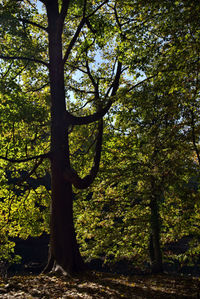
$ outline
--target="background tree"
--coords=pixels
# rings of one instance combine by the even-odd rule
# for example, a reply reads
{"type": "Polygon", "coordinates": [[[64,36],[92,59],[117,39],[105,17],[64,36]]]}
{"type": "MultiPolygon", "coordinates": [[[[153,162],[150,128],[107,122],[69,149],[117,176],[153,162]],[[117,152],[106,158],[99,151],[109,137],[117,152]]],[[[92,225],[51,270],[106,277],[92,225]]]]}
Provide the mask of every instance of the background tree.
{"type": "Polygon", "coordinates": [[[171,209],[170,205],[175,206],[173,217],[174,221],[183,210],[198,201],[198,194],[193,193],[189,187],[190,178],[198,175],[198,169],[194,162],[192,144],[184,133],[183,128],[184,124],[180,122],[180,115],[177,110],[177,103],[172,95],[162,94],[160,90],[161,82],[157,82],[159,87],[159,96],[155,95],[155,86],[147,85],[141,88],[122,100],[121,109],[117,108],[115,112],[117,116],[114,127],[107,128],[105,136],[100,177],[89,193],[84,195],[85,201],[75,202],[78,210],[77,218],[78,226],[85,228],[79,230],[78,234],[83,249],[88,255],[96,257],[106,252],[106,259],[119,259],[123,256],[134,258],[137,262],[150,260],[154,272],[162,272],[162,248],[166,243],[186,234],[187,229],[181,230],[181,225],[172,231],[171,209]]]}
{"type": "MultiPolygon", "coordinates": [[[[120,45],[123,60],[129,71],[129,75],[126,79],[124,90],[121,90],[121,97],[113,113],[112,127],[106,145],[108,149],[103,157],[104,166],[109,169],[100,177],[103,181],[101,185],[96,187],[93,196],[95,202],[91,205],[86,200],[85,207],[91,207],[92,223],[92,229],[82,232],[89,245],[82,240],[82,246],[89,254],[94,255],[102,254],[103,248],[107,248],[106,255],[123,256],[129,256],[132,245],[135,255],[150,251],[153,272],[162,271],[162,264],[161,239],[163,244],[167,241],[178,239],[178,230],[180,237],[189,233],[190,229],[188,225],[182,230],[178,222],[183,211],[187,209],[191,211],[198,200],[198,194],[193,193],[188,186],[191,176],[198,176],[198,171],[193,159],[193,154],[195,150],[198,158],[198,147],[195,141],[199,140],[198,118],[199,96],[198,72],[199,64],[199,40],[198,35],[199,29],[196,14],[199,6],[187,1],[165,2],[161,5],[156,2],[147,1],[148,3],[136,3],[130,9],[130,1],[119,7],[117,20],[124,35],[120,45]],[[173,216],[177,226],[175,230],[176,234],[170,229],[168,209],[172,212],[170,206],[173,202],[175,207],[173,216]],[[129,216],[134,226],[125,221],[129,216]],[[143,20],[142,26],[138,28],[140,18],[143,20]],[[160,235],[163,225],[165,233],[160,235]],[[131,83],[137,78],[139,78],[136,84],[131,83]],[[116,123],[115,115],[120,118],[116,123]],[[114,215],[120,215],[117,221],[114,215]],[[137,27],[137,38],[134,33],[137,27]],[[132,201],[134,209],[130,208],[132,201]],[[124,231],[125,226],[129,234],[124,231]],[[177,24],[177,19],[181,20],[177,24]],[[161,224],[161,219],[165,224],[161,224]],[[101,241],[97,241],[98,236],[101,241]],[[129,229],[125,225],[129,225],[129,229]]],[[[84,216],[78,218],[78,224],[89,222],[83,210],[84,216]]],[[[187,222],[191,223],[188,217],[187,222]]]]}

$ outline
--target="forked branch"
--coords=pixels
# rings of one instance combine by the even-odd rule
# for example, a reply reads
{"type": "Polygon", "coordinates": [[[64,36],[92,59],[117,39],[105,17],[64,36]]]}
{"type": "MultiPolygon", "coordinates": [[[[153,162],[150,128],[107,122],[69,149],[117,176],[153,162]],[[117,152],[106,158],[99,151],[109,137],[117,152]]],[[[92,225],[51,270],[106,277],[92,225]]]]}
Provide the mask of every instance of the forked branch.
{"type": "Polygon", "coordinates": [[[96,177],[97,173],[98,173],[101,155],[102,146],[103,126],[103,120],[102,118],[99,122],[97,139],[96,143],[94,161],[93,166],[91,169],[90,174],[84,177],[85,178],[80,178],[76,171],[72,169],[66,169],[64,173],[64,176],[66,180],[71,182],[76,188],[80,189],[84,189],[90,186],[96,177]]]}
{"type": "MultiPolygon", "coordinates": [[[[89,18],[93,16],[99,9],[109,1],[107,0],[103,1],[93,12],[86,16],[86,6],[87,2],[86,0],[84,1],[83,10],[83,16],[72,39],[71,40],[66,51],[64,55],[63,62],[64,65],[67,61],[72,49],[76,42],[83,27],[86,24],[89,29],[94,33],[95,33],[95,30],[93,30],[91,25],[89,21],[89,18]]],[[[67,7],[64,10],[63,16],[66,16],[67,11],[68,7],[68,4],[64,5],[63,3],[63,7],[67,7]]],[[[68,3],[70,2],[65,0],[67,4],[68,3]]],[[[64,1],[63,2],[64,4],[64,1]]],[[[62,14],[62,11],[61,12],[62,14]]]]}
{"type": "Polygon", "coordinates": [[[115,78],[112,84],[112,87],[111,98],[108,102],[107,105],[103,108],[101,108],[96,112],[90,115],[81,117],[77,117],[68,112],[66,112],[66,123],[69,125],[82,125],[89,124],[96,121],[100,120],[109,110],[112,104],[112,96],[113,98],[116,94],[119,87],[120,78],[122,71],[122,63],[120,62],[118,62],[117,70],[116,73],[115,78]]]}

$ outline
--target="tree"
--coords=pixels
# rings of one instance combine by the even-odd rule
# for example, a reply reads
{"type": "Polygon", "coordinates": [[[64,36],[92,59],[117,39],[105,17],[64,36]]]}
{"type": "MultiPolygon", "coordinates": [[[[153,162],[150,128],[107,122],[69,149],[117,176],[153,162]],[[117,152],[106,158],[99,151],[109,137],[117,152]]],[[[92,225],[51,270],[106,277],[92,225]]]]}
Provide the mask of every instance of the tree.
{"type": "MultiPolygon", "coordinates": [[[[111,110],[114,115],[111,125],[116,124],[108,135],[108,139],[105,144],[103,160],[108,169],[103,171],[100,182],[93,189],[93,205],[85,201],[85,208],[91,207],[92,229],[82,232],[87,242],[82,241],[82,247],[93,255],[102,253],[103,245],[107,250],[107,256],[111,253],[115,256],[124,255],[128,256],[132,242],[133,251],[142,254],[148,250],[153,272],[162,272],[162,248],[165,242],[177,237],[177,230],[181,237],[191,230],[188,226],[181,230],[178,220],[185,209],[192,211],[199,194],[195,194],[187,187],[192,176],[197,176],[197,168],[193,159],[193,151],[199,156],[197,141],[199,137],[199,123],[198,119],[199,101],[199,86],[198,82],[199,72],[199,41],[198,28],[199,22],[196,18],[196,12],[200,7],[189,1],[178,1],[174,2],[164,1],[160,3],[154,1],[135,3],[137,14],[130,7],[128,0],[121,8],[118,18],[123,37],[120,47],[124,61],[129,71],[129,77],[125,80],[120,99],[115,110],[111,110]],[[169,222],[172,204],[176,207],[173,215],[176,228],[172,227],[176,234],[171,231],[169,222]],[[144,79],[134,85],[132,80],[142,75],[144,79]],[[139,27],[137,21],[140,17],[143,21],[143,25],[139,27]],[[130,232],[128,237],[125,232],[125,227],[130,232]],[[136,38],[135,31],[136,27],[138,28],[136,38]],[[133,201],[133,210],[130,209],[133,201]],[[117,221],[115,214],[119,216],[117,221]],[[106,189],[101,187],[107,185],[106,189]],[[116,114],[119,120],[115,119],[116,114]],[[165,223],[164,228],[161,223],[165,223]]],[[[79,223],[91,222],[86,216],[78,217],[79,223]]],[[[189,224],[192,219],[187,218],[189,224]]],[[[198,218],[198,212],[194,219],[198,218]]]]}
{"type": "MultiPolygon", "coordinates": [[[[125,120],[129,116],[130,122],[126,128],[127,121],[125,121],[125,131],[127,135],[131,134],[137,138],[137,147],[134,151],[138,151],[135,157],[142,156],[138,162],[140,166],[134,174],[134,180],[138,181],[138,192],[141,192],[142,196],[149,208],[149,250],[152,267],[152,272],[162,272],[163,268],[162,263],[161,237],[162,231],[162,221],[160,213],[163,202],[167,201],[169,190],[174,188],[178,184],[184,185],[183,173],[187,178],[195,172],[192,157],[192,151],[190,143],[183,133],[183,129],[184,125],[181,121],[181,116],[182,112],[178,109],[181,99],[173,95],[168,93],[168,87],[162,88],[162,80],[158,80],[151,85],[146,84],[137,91],[135,90],[133,95],[127,103],[123,105],[122,114],[125,120]],[[135,99],[133,104],[132,98],[135,99]],[[145,97],[145,102],[142,101],[145,97]]],[[[120,116],[119,123],[122,124],[122,119],[120,116]]],[[[181,196],[180,190],[178,195],[181,196]]]]}
{"type": "MultiPolygon", "coordinates": [[[[51,167],[51,190],[52,188],[50,258],[46,270],[56,269],[60,268],[68,272],[77,271],[83,267],[83,262],[77,245],[73,223],[72,202],[72,185],[81,189],[91,185],[98,172],[101,153],[103,128],[102,119],[118,96],[120,100],[136,88],[147,82],[151,83],[147,90],[151,95],[155,92],[161,101],[157,83],[153,92],[150,85],[157,81],[162,83],[162,93],[169,99],[164,90],[164,84],[172,88],[168,93],[179,93],[185,94],[185,80],[192,68],[198,69],[199,58],[196,61],[199,38],[195,28],[198,23],[194,7],[199,10],[199,5],[195,6],[192,1],[163,1],[162,5],[156,1],[64,1],[54,0],[30,1],[17,1],[5,0],[1,5],[1,16],[2,24],[0,28],[2,36],[1,52],[0,57],[2,64],[2,79],[1,92],[5,103],[1,111],[5,111],[7,101],[16,108],[12,110],[9,124],[11,128],[13,123],[15,132],[16,117],[13,122],[12,116],[16,114],[20,115],[20,111],[25,124],[24,129],[33,134],[34,129],[39,128],[36,135],[37,146],[33,146],[33,138],[24,145],[23,134],[18,134],[21,142],[17,145],[14,141],[17,134],[4,135],[3,145],[5,140],[9,141],[9,145],[1,157],[4,161],[2,167],[8,162],[6,166],[12,168],[9,163],[27,163],[28,176],[36,175],[37,170],[44,176],[46,171],[42,167],[46,159],[50,161],[51,167]],[[99,121],[95,148],[94,163],[89,174],[82,178],[77,173],[72,166],[79,164],[74,161],[69,146],[69,137],[75,126],[86,125],[99,121]],[[47,134],[41,143],[42,133],[44,127],[47,134]],[[43,127],[38,128],[43,116],[47,122],[42,123],[43,127]],[[41,114],[36,123],[36,110],[41,114]],[[191,40],[195,40],[194,47],[190,48],[191,40]],[[46,152],[40,149],[45,143],[46,152]],[[25,107],[29,112],[26,118],[25,107]],[[118,92],[121,83],[122,89],[118,92]],[[180,86],[183,78],[184,84],[180,86]],[[45,7],[45,13],[41,10],[45,7]],[[187,64],[184,63],[187,56],[187,64]],[[123,71],[126,76],[122,76],[123,71]],[[36,161],[33,166],[32,161],[36,161]]],[[[192,118],[193,143],[196,144],[196,128],[194,128],[194,117],[192,118]]],[[[190,110],[194,116],[195,108],[194,102],[190,110]]],[[[156,143],[153,149],[150,145],[150,153],[156,151],[156,143]]],[[[146,115],[140,114],[141,120],[145,119],[146,115]]],[[[153,132],[150,136],[154,142],[153,132]]],[[[120,109],[120,101],[116,107],[120,109]]],[[[16,131],[21,132],[19,126],[16,131]]],[[[22,175],[19,170],[17,176],[22,175]]]]}
{"type": "MultiPolygon", "coordinates": [[[[147,5],[144,5],[143,14],[144,24],[138,34],[141,34],[140,41],[144,41],[144,49],[142,52],[142,60],[144,63],[142,67],[138,66],[138,73],[145,73],[145,81],[149,82],[149,86],[140,82],[129,89],[129,93],[134,89],[136,92],[127,104],[127,114],[125,118],[127,123],[128,116],[132,119],[125,131],[128,134],[134,122],[135,128],[139,129],[138,135],[146,144],[142,147],[145,151],[145,155],[150,164],[145,171],[149,174],[149,178],[146,178],[146,192],[150,194],[151,226],[152,238],[150,238],[150,252],[154,271],[158,271],[162,270],[162,256],[160,246],[159,202],[171,183],[166,176],[166,167],[165,162],[168,161],[168,168],[173,161],[173,167],[167,170],[174,179],[175,184],[176,173],[180,166],[177,162],[178,154],[174,155],[174,148],[179,149],[179,159],[185,162],[185,172],[187,163],[184,159],[184,155],[181,159],[181,153],[189,151],[190,154],[185,155],[190,159],[192,155],[192,150],[195,150],[198,158],[198,149],[195,141],[198,135],[198,121],[194,122],[194,115],[197,116],[199,91],[198,81],[199,73],[199,39],[198,34],[199,22],[195,16],[196,12],[200,7],[192,2],[186,1],[179,1],[173,2],[163,1],[159,8],[157,2],[148,1],[147,5]],[[175,136],[180,142],[180,138],[185,146],[181,149],[174,138],[175,136]],[[142,99],[137,107],[138,96],[141,91],[142,99]],[[131,107],[135,108],[134,118],[130,116],[132,112],[131,107]],[[181,138],[182,132],[190,138],[181,138]],[[145,137],[139,128],[145,129],[145,137]],[[136,104],[130,104],[135,100],[136,104]],[[151,172],[147,171],[150,166],[151,172]],[[171,153],[167,152],[171,148],[171,153]],[[174,112],[170,111],[174,108],[174,112]]],[[[138,61],[137,55],[132,54],[131,44],[135,38],[130,32],[130,27],[125,38],[126,42],[125,49],[130,55],[126,55],[130,64],[130,74],[132,69],[138,61]]],[[[141,48],[136,46],[135,52],[140,54],[141,48]]],[[[122,110],[126,107],[126,102],[123,103],[122,110]]],[[[190,167],[194,170],[192,163],[190,167]]],[[[134,69],[132,73],[134,76],[134,69]]]]}
{"type": "MultiPolygon", "coordinates": [[[[14,80],[19,90],[26,94],[28,79],[33,93],[35,84],[42,83],[38,91],[49,85],[50,89],[50,115],[51,127],[50,152],[42,153],[29,157],[22,157],[18,159],[10,158],[8,153],[0,158],[12,163],[21,163],[36,160],[34,168],[30,175],[37,169],[44,159],[49,159],[51,166],[51,206],[49,259],[46,271],[59,269],[63,272],[72,273],[83,269],[84,265],[79,250],[76,238],[73,221],[73,205],[72,184],[77,188],[85,188],[92,183],[97,174],[100,160],[103,129],[103,123],[102,119],[110,107],[119,87],[120,78],[122,71],[122,63],[112,58],[107,65],[114,64],[107,77],[108,87],[104,93],[101,87],[101,79],[96,76],[91,68],[94,61],[94,49],[100,45],[101,38],[106,45],[102,32],[111,23],[102,21],[106,12],[107,1],[98,1],[94,4],[90,1],[80,1],[74,2],[70,1],[46,0],[41,1],[46,9],[46,16],[38,10],[39,1],[18,1],[14,2],[8,0],[1,3],[2,17],[1,33],[5,42],[0,57],[3,62],[2,73],[9,78],[10,74],[15,74],[18,81],[14,80]],[[89,174],[83,178],[79,177],[76,171],[71,168],[70,159],[70,153],[68,140],[69,132],[73,126],[88,124],[99,121],[94,163],[89,174]],[[90,100],[91,111],[97,109],[92,114],[84,116],[75,116],[66,109],[66,99],[67,93],[66,89],[74,79],[71,74],[78,70],[84,73],[90,83],[84,94],[84,99],[88,102],[88,94],[94,95],[90,100]],[[45,50],[48,44],[48,56],[45,50]]],[[[34,105],[34,100],[29,99],[34,105]]],[[[79,87],[77,92],[81,93],[79,87]]]]}
{"type": "MultiPolygon", "coordinates": [[[[112,262],[124,258],[131,258],[134,264],[144,266],[144,261],[150,263],[152,272],[163,272],[163,260],[178,259],[183,257],[174,256],[169,252],[164,251],[166,244],[180,239],[184,236],[188,236],[194,229],[197,235],[197,222],[195,227],[190,227],[198,217],[198,192],[190,186],[192,178],[198,177],[198,168],[193,159],[193,146],[191,140],[184,130],[185,121],[182,117],[183,110],[178,107],[182,100],[175,94],[171,94],[162,79],[151,84],[146,84],[130,93],[119,102],[115,110],[111,110],[115,121],[108,124],[105,131],[102,161],[98,178],[89,191],[76,195],[76,220],[79,228],[78,235],[81,248],[88,258],[105,256],[105,262],[112,262]]],[[[185,253],[186,261],[190,253],[185,253]]]]}

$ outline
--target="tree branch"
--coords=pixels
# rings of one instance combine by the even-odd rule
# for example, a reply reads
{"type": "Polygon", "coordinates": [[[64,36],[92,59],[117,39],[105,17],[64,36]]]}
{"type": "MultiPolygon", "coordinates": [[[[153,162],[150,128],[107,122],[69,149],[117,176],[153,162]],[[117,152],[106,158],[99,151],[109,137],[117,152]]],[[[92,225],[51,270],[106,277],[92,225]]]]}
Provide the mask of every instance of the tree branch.
{"type": "Polygon", "coordinates": [[[8,67],[8,68],[4,74],[2,75],[1,79],[4,79],[12,68],[13,64],[13,60],[8,67]]]}
{"type": "Polygon", "coordinates": [[[69,56],[73,47],[76,42],[77,39],[79,35],[81,30],[85,23],[85,18],[82,18],[81,22],[80,22],[74,35],[72,39],[69,44],[64,56],[63,60],[63,64],[65,64],[68,59],[69,56]]]}
{"type": "Polygon", "coordinates": [[[60,14],[60,16],[63,23],[65,18],[66,17],[69,6],[70,0],[62,0],[62,6],[60,14]]]}
{"type": "Polygon", "coordinates": [[[86,18],[86,22],[85,22],[89,30],[94,34],[95,34],[98,32],[94,29],[93,28],[88,19],[89,18],[86,18]]]}
{"type": "Polygon", "coordinates": [[[155,78],[158,74],[157,72],[156,74],[148,77],[141,81],[137,83],[127,90],[127,92],[129,92],[140,85],[147,81],[153,79],[151,78],[155,78]]]}
{"type": "Polygon", "coordinates": [[[116,73],[115,78],[112,85],[113,89],[112,90],[111,96],[115,96],[117,91],[119,87],[119,82],[121,74],[122,68],[122,64],[119,60],[118,63],[118,64],[116,73]]]}
{"type": "Polygon", "coordinates": [[[89,67],[89,64],[87,59],[86,62],[87,73],[89,77],[94,88],[95,98],[98,99],[99,97],[99,92],[98,83],[96,83],[94,78],[89,67]]]}
{"type": "Polygon", "coordinates": [[[17,18],[17,20],[27,24],[33,25],[34,26],[47,32],[48,34],[48,28],[45,27],[39,24],[29,20],[21,18],[17,18]]]}
{"type": "Polygon", "coordinates": [[[43,162],[44,158],[42,158],[44,157],[40,158],[38,162],[36,163],[31,171],[27,173],[26,174],[24,177],[19,178],[19,180],[14,184],[16,185],[20,185],[25,181],[35,172],[42,162],[43,162]]]}
{"type": "Polygon", "coordinates": [[[85,23],[87,23],[87,26],[89,26],[91,31],[95,32],[93,31],[95,30],[91,30],[91,26],[88,19],[96,13],[104,4],[108,2],[108,0],[106,0],[95,9],[92,13],[87,16],[86,15],[86,7],[87,1],[85,0],[84,2],[83,13],[83,17],[79,24],[75,33],[67,49],[63,59],[63,64],[65,64],[68,58],[75,43],[76,42],[79,35],[85,23]]]}
{"type": "MultiPolygon", "coordinates": [[[[76,92],[80,93],[89,94],[93,94],[93,96],[95,92],[91,90],[87,91],[87,90],[77,88],[71,85],[68,85],[69,89],[76,92]]],[[[87,103],[92,101],[90,100],[91,101],[87,101],[87,103]]],[[[79,110],[78,108],[77,110],[79,110]]]]}
{"type": "MultiPolygon", "coordinates": [[[[73,116],[73,115],[68,112],[66,112],[66,123],[72,125],[80,125],[89,124],[96,121],[101,119],[109,110],[112,104],[112,100],[110,99],[107,104],[104,108],[100,108],[98,111],[91,115],[80,117],[73,116]]],[[[119,87],[119,82],[121,74],[122,67],[122,63],[118,61],[118,64],[116,73],[115,78],[112,84],[112,90],[111,97],[115,96],[117,91],[119,87]]]]}
{"type": "Polygon", "coordinates": [[[38,0],[44,4],[46,4],[47,0],[38,0]]]}
{"type": "Polygon", "coordinates": [[[86,176],[82,179],[80,178],[75,170],[71,169],[69,169],[65,170],[64,175],[64,176],[66,180],[71,182],[76,188],[80,189],[84,189],[90,186],[96,177],[97,173],[98,173],[101,155],[102,146],[103,126],[103,122],[102,118],[99,122],[98,132],[96,144],[94,160],[93,166],[91,169],[90,174],[86,176]]]}
{"type": "Polygon", "coordinates": [[[50,152],[48,153],[39,155],[27,158],[18,159],[17,161],[17,159],[13,159],[2,156],[0,156],[0,159],[13,163],[21,163],[29,161],[36,159],[41,158],[41,159],[50,158],[50,152]]]}
{"type": "Polygon", "coordinates": [[[103,117],[108,111],[110,108],[112,104],[112,101],[109,101],[107,105],[103,108],[99,110],[93,114],[87,116],[79,117],[74,116],[68,112],[66,112],[66,122],[71,125],[82,125],[89,124],[93,122],[97,121],[103,117]]]}
{"type": "Polygon", "coordinates": [[[47,67],[49,67],[49,64],[41,60],[33,58],[26,57],[20,56],[22,57],[18,56],[8,56],[0,55],[0,59],[9,60],[24,60],[33,62],[42,64],[46,66],[47,67]]]}
{"type": "Polygon", "coordinates": [[[28,90],[24,92],[26,93],[33,92],[37,92],[43,89],[50,84],[48,83],[50,82],[46,83],[43,85],[35,89],[31,90],[28,90]]]}
{"type": "Polygon", "coordinates": [[[93,12],[89,14],[86,18],[88,18],[92,16],[105,4],[110,0],[104,0],[106,1],[102,2],[103,3],[99,5],[93,12]]]}
{"type": "Polygon", "coordinates": [[[119,28],[121,37],[124,38],[125,37],[122,32],[122,26],[119,20],[118,14],[117,11],[116,4],[115,2],[114,11],[115,17],[117,24],[119,28]]]}

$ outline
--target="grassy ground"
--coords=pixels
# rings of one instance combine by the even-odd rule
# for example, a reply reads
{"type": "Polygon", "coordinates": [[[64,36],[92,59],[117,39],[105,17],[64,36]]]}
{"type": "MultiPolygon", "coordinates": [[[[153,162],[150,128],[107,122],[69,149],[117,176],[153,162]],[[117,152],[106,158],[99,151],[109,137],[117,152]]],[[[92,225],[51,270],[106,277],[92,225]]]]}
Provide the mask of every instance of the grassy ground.
{"type": "Polygon", "coordinates": [[[0,298],[5,299],[19,298],[24,299],[41,298],[45,299],[86,298],[125,298],[129,299],[134,298],[157,298],[161,299],[166,298],[200,298],[200,278],[166,275],[148,275],[126,276],[97,272],[93,271],[89,271],[80,277],[65,277],[41,275],[21,275],[8,278],[0,278],[0,298]]]}

